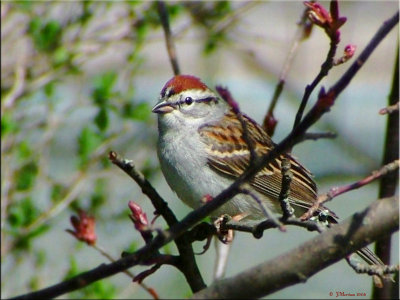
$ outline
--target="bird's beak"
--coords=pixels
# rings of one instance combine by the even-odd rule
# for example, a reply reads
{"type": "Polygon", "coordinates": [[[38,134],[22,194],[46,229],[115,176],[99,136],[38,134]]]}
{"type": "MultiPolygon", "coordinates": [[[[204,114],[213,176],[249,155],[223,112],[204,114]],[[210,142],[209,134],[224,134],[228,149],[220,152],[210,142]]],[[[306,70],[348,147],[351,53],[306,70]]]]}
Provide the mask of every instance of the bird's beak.
{"type": "Polygon", "coordinates": [[[173,105],[172,104],[165,101],[165,100],[158,103],[153,107],[152,112],[155,113],[160,114],[164,114],[172,112],[174,109],[173,105]]]}

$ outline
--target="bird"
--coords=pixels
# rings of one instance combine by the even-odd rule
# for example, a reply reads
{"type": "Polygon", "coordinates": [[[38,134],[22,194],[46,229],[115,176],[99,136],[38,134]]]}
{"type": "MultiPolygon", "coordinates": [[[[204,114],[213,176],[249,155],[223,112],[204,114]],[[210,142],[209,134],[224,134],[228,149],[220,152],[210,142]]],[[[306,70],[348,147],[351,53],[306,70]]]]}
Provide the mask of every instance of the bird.
{"type": "MultiPolygon", "coordinates": [[[[232,107],[198,78],[192,75],[176,75],[165,84],[161,91],[159,100],[152,110],[158,117],[158,135],[157,152],[161,168],[169,186],[185,204],[195,209],[204,204],[205,195],[214,197],[233,183],[249,166],[251,155],[248,143],[250,141],[256,155],[264,155],[277,145],[260,125],[245,114],[241,114],[247,130],[247,139],[244,138],[242,124],[232,107]]],[[[310,171],[291,155],[282,154],[267,165],[245,184],[245,188],[252,192],[238,194],[214,211],[211,216],[215,218],[222,215],[239,216],[238,220],[262,220],[266,217],[259,200],[274,214],[282,214],[279,198],[282,181],[281,164],[285,157],[289,159],[293,176],[291,181],[288,201],[294,210],[294,214],[297,218],[307,211],[317,200],[317,186],[310,171]]],[[[333,211],[321,205],[313,217],[318,219],[321,215],[327,224],[334,224],[338,222],[338,217],[333,211]]],[[[384,264],[369,248],[364,248],[357,252],[368,264],[384,264]]]]}

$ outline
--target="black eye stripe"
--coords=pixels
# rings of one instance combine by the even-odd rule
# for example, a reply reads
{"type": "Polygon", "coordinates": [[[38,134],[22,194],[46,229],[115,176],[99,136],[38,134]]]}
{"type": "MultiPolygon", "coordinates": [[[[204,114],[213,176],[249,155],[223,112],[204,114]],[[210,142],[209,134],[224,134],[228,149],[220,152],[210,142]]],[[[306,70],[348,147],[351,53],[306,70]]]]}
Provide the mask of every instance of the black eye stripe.
{"type": "Polygon", "coordinates": [[[208,104],[212,102],[218,102],[218,98],[216,97],[212,97],[212,96],[200,99],[196,99],[196,100],[191,97],[187,96],[189,97],[185,97],[185,99],[182,99],[176,102],[176,106],[177,104],[179,107],[184,104],[189,105],[190,105],[194,102],[199,103],[204,103],[208,104]]]}
{"type": "Polygon", "coordinates": [[[216,102],[218,101],[218,98],[210,96],[211,97],[208,97],[201,99],[196,100],[196,102],[200,102],[209,103],[213,101],[216,102]]]}

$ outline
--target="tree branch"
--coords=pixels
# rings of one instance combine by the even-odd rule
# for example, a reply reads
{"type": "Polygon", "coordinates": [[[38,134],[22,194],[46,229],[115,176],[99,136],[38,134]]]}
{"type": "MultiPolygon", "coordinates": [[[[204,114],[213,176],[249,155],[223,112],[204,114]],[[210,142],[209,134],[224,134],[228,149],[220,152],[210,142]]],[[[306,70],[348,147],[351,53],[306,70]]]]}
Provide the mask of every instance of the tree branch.
{"type": "Polygon", "coordinates": [[[298,28],[292,41],[290,48],[279,76],[279,81],[275,89],[274,93],[263,122],[263,129],[271,136],[273,135],[277,121],[274,117],[274,110],[285,84],[287,75],[289,71],[293,61],[297,53],[298,47],[301,41],[308,37],[311,31],[312,25],[307,16],[308,8],[305,8],[303,12],[300,20],[298,23],[298,28]]]}
{"type": "MultiPolygon", "coordinates": [[[[115,152],[111,151],[109,155],[111,162],[118,166],[132,178],[141,188],[143,193],[148,196],[156,210],[156,213],[162,215],[162,216],[170,227],[178,222],[174,214],[168,206],[167,202],[163,200],[156,190],[155,190],[147,179],[135,169],[132,161],[123,159],[115,152]]],[[[180,256],[179,255],[180,268],[191,288],[193,292],[201,289],[206,286],[196,263],[193,250],[189,236],[186,234],[179,237],[175,240],[180,256]]],[[[149,243],[152,241],[146,241],[149,243]]]]}
{"type": "Polygon", "coordinates": [[[342,194],[361,187],[366,185],[377,179],[379,179],[388,174],[395,173],[394,171],[398,170],[399,166],[399,161],[398,159],[382,167],[378,171],[373,171],[371,175],[356,182],[344,186],[331,188],[328,193],[320,195],[315,203],[310,207],[308,211],[304,213],[301,217],[302,221],[311,218],[313,215],[323,203],[327,202],[338,196],[342,194]]]}
{"type": "MultiPolygon", "coordinates": [[[[352,256],[355,255],[354,253],[349,255],[346,259],[348,263],[353,269],[356,272],[360,274],[377,275],[381,277],[385,275],[395,273],[399,271],[399,265],[366,265],[368,264],[358,262],[356,259],[352,259],[352,256]]],[[[382,282],[381,284],[377,284],[377,287],[380,288],[384,287],[385,285],[382,286],[382,282]]],[[[390,281],[388,280],[387,279],[386,284],[390,281]]]]}
{"type": "MultiPolygon", "coordinates": [[[[296,115],[293,127],[294,128],[299,124],[302,118],[304,110],[311,94],[315,88],[320,82],[328,73],[334,64],[334,57],[336,53],[337,47],[340,40],[340,32],[338,28],[333,29],[334,25],[335,25],[339,18],[338,13],[338,7],[337,0],[331,0],[331,15],[332,19],[329,21],[325,20],[324,26],[318,25],[324,28],[330,40],[330,48],[328,52],[325,60],[321,67],[319,74],[315,78],[312,83],[306,86],[300,106],[296,115]],[[337,14],[332,14],[332,7],[335,6],[337,14]]],[[[321,5],[313,3],[312,5],[321,5]]],[[[306,2],[305,5],[309,6],[306,2]]]]}
{"type": "Polygon", "coordinates": [[[376,240],[384,235],[390,234],[398,230],[399,220],[398,208],[399,204],[395,197],[377,200],[361,213],[357,213],[342,223],[335,226],[287,253],[245,271],[233,277],[218,281],[207,288],[193,295],[193,299],[240,298],[258,298],[272,293],[291,285],[305,281],[319,271],[338,261],[347,255],[367,245],[372,241],[376,240]]]}
{"type": "MultiPolygon", "coordinates": [[[[230,220],[226,222],[221,224],[221,230],[233,230],[252,233],[254,237],[258,239],[262,237],[265,230],[273,228],[279,227],[279,224],[275,221],[268,219],[265,220],[260,222],[260,221],[249,220],[241,221],[230,220]]],[[[315,231],[322,232],[327,228],[320,223],[315,221],[308,221],[310,220],[303,221],[298,218],[294,217],[290,217],[286,218],[282,217],[279,220],[282,224],[287,225],[292,225],[301,227],[305,228],[309,231],[315,231]]]]}
{"type": "MultiPolygon", "coordinates": [[[[341,93],[347,86],[351,81],[360,68],[362,67],[373,51],[379,44],[382,40],[399,21],[399,10],[392,17],[385,21],[363,51],[356,60],[346,72],[331,89],[336,91],[337,93],[341,93]]],[[[395,100],[398,101],[398,98],[395,100]]]]}
{"type": "MultiPolygon", "coordinates": [[[[398,110],[388,115],[384,148],[383,164],[386,164],[399,157],[399,112],[398,110]]],[[[396,186],[398,186],[398,172],[392,172],[391,174],[381,179],[379,191],[379,198],[388,197],[394,195],[396,191],[396,186]]],[[[391,90],[388,101],[389,106],[394,104],[399,101],[399,46],[397,46],[395,67],[394,68],[393,78],[391,90]]],[[[375,251],[385,264],[390,264],[391,248],[391,237],[384,237],[376,243],[375,251]]],[[[373,288],[373,299],[392,298],[392,297],[399,298],[398,289],[391,289],[392,284],[388,284],[387,286],[380,290],[373,288]],[[397,290],[397,295],[391,295],[391,290],[397,290]]],[[[397,288],[398,286],[398,280],[397,282],[397,288]]]]}
{"type": "Polygon", "coordinates": [[[163,29],[164,29],[165,36],[166,46],[171,64],[173,69],[174,75],[179,75],[180,71],[176,53],[176,51],[173,39],[170,28],[169,22],[168,13],[165,2],[163,1],[157,1],[157,9],[163,29]]]}
{"type": "Polygon", "coordinates": [[[337,134],[333,132],[318,132],[314,133],[306,133],[304,136],[304,140],[313,140],[315,141],[322,138],[331,139],[333,139],[337,137],[337,134]]]}
{"type": "Polygon", "coordinates": [[[168,225],[168,226],[172,226],[178,222],[177,218],[169,207],[167,202],[164,200],[162,198],[150,183],[144,176],[144,175],[137,171],[132,161],[124,159],[112,150],[109,154],[109,158],[112,163],[116,165],[134,180],[138,184],[142,191],[151,201],[156,210],[156,214],[160,214],[164,218],[168,225]]]}

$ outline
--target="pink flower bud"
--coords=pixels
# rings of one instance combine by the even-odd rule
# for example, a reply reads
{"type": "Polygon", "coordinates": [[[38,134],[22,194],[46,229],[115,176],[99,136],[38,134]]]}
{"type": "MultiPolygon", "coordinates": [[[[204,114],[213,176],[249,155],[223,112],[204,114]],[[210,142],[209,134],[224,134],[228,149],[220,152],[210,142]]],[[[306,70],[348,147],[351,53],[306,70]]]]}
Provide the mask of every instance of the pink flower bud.
{"type": "Polygon", "coordinates": [[[356,45],[350,44],[348,44],[344,49],[344,56],[349,59],[350,58],[354,55],[356,48],[357,48],[356,45]]]}
{"type": "Polygon", "coordinates": [[[74,228],[75,231],[74,231],[70,229],[65,230],[70,233],[74,236],[79,240],[85,242],[90,245],[94,245],[96,243],[97,237],[96,233],[95,232],[95,218],[93,217],[88,216],[85,211],[81,210],[80,212],[79,210],[79,217],[75,216],[71,216],[71,223],[74,228]]]}
{"type": "Polygon", "coordinates": [[[309,17],[312,22],[319,26],[324,27],[324,26],[332,23],[332,18],[330,14],[321,4],[313,2],[309,2],[307,1],[303,3],[310,9],[310,10],[308,14],[309,17]]]}
{"type": "Polygon", "coordinates": [[[276,126],[278,122],[278,120],[272,115],[274,114],[268,113],[265,117],[264,121],[263,122],[263,126],[265,130],[271,138],[274,133],[276,126]]]}
{"type": "Polygon", "coordinates": [[[128,205],[132,213],[130,217],[134,224],[136,229],[140,231],[146,230],[148,225],[148,221],[146,213],[144,213],[141,207],[136,203],[132,201],[129,201],[128,205]]]}

